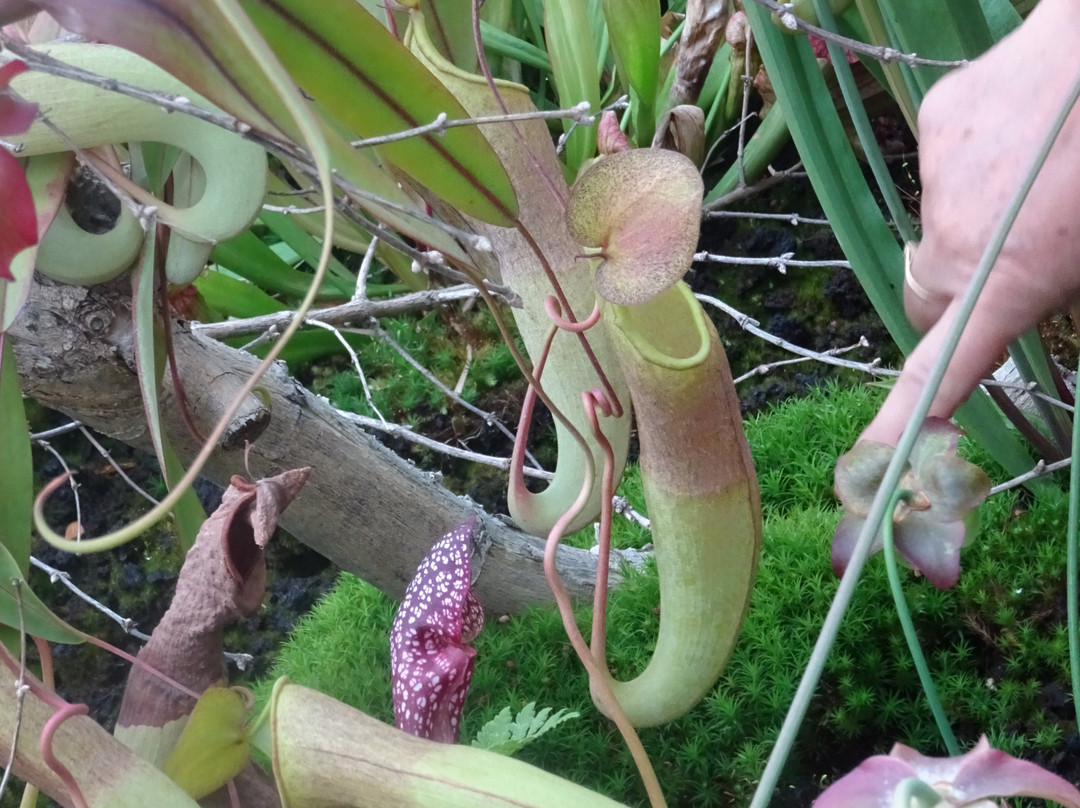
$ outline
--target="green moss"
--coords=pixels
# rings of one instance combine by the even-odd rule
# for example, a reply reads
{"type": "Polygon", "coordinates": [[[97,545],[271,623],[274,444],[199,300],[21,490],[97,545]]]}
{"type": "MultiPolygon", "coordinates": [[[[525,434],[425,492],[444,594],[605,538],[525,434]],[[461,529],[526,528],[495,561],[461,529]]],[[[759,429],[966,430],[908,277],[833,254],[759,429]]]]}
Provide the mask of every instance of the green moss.
{"type": "MultiPolygon", "coordinates": [[[[423,357],[423,366],[448,387],[454,387],[467,361],[466,345],[472,345],[472,358],[461,396],[472,404],[481,395],[519,376],[510,353],[500,339],[492,317],[483,306],[469,313],[450,316],[440,310],[381,320],[382,327],[396,343],[414,358],[423,357]]],[[[415,417],[417,412],[447,413],[449,399],[414,367],[389,343],[374,337],[357,349],[358,360],[364,371],[374,404],[388,419],[400,422],[415,417]]],[[[315,390],[327,396],[338,407],[369,416],[375,415],[366,399],[361,381],[348,357],[338,357],[336,369],[324,369],[314,386],[315,390]]]]}
{"type": "MultiPolygon", "coordinates": [[[[745,424],[761,481],[765,518],[763,554],[744,631],[718,686],[687,715],[667,726],[641,732],[671,805],[722,806],[746,803],[763,766],[838,584],[828,563],[829,542],[840,515],[831,493],[833,464],[880,404],[880,390],[824,388],[745,424]]],[[[1068,687],[1068,656],[1063,624],[1065,502],[1026,505],[1015,494],[1003,494],[983,506],[983,529],[964,554],[960,585],[943,593],[908,572],[905,576],[906,597],[949,717],[962,742],[972,742],[985,731],[995,744],[1015,754],[1050,754],[1076,729],[1064,710],[1055,710],[1046,695],[1068,687]]],[[[899,740],[934,755],[944,753],[895,616],[881,558],[868,563],[783,779],[781,793],[807,805],[824,782],[899,740]]],[[[507,704],[517,711],[529,701],[580,711],[583,717],[548,734],[521,752],[521,758],[632,805],[646,804],[638,777],[618,735],[590,703],[586,675],[570,649],[557,613],[538,607],[503,623],[491,622],[476,640],[477,662],[463,724],[463,738],[469,739],[507,704]]],[[[365,584],[344,575],[338,586],[299,627],[283,651],[274,672],[326,691],[386,721],[392,720],[387,639],[395,604],[365,584]]],[[[632,576],[610,597],[608,646],[611,666],[619,677],[630,677],[648,662],[658,623],[659,594],[654,570],[632,576]]],[[[641,544],[648,536],[617,518],[615,542],[621,545],[641,544]]],[[[641,510],[640,481],[632,471],[622,486],[623,493],[641,510]]],[[[584,531],[575,541],[591,545],[592,531],[584,531]]],[[[590,610],[581,608],[578,619],[585,626],[590,610]]]]}

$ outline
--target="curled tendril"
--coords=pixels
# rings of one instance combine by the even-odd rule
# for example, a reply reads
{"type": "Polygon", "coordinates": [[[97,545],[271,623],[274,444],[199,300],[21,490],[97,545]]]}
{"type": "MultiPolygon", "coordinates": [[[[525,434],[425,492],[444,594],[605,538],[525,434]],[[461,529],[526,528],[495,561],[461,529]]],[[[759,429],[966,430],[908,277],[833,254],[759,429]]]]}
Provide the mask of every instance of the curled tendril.
{"type": "Polygon", "coordinates": [[[79,715],[87,715],[90,711],[86,704],[65,704],[49,718],[42,730],[39,743],[42,758],[48,767],[57,775],[64,785],[75,808],[88,808],[87,802],[70,770],[55,757],[52,748],[53,735],[68,718],[79,715]]]}
{"type": "MultiPolygon", "coordinates": [[[[591,684],[607,715],[612,717],[636,763],[654,808],[666,805],[650,760],[634,729],[617,702],[602,664],[586,642],[575,621],[569,596],[559,576],[556,564],[557,550],[566,528],[588,501],[595,474],[590,452],[585,452],[587,460],[580,493],[570,507],[555,523],[547,537],[544,556],[545,577],[557,603],[569,641],[589,674],[591,684]]],[[[602,450],[604,461],[601,483],[601,539],[595,591],[596,612],[593,633],[595,643],[598,631],[602,649],[604,631],[612,514],[612,497],[614,490],[614,451],[599,425],[598,412],[608,416],[621,414],[621,410],[606,390],[596,388],[582,393],[582,401],[593,437],[602,450]]],[[[583,332],[597,323],[601,314],[597,308],[585,321],[569,322],[563,319],[561,305],[553,295],[545,299],[545,308],[553,323],[534,366],[529,388],[523,401],[521,418],[510,466],[511,485],[524,488],[523,464],[532,412],[538,395],[537,385],[542,375],[554,338],[560,329],[583,332]]],[[[575,438],[584,444],[584,438],[575,431],[575,438]]]]}
{"type": "Polygon", "coordinates": [[[570,599],[557,571],[556,554],[565,529],[585,505],[592,487],[594,470],[590,467],[584,477],[581,493],[570,507],[556,522],[549,533],[545,547],[544,562],[545,575],[556,600],[568,639],[589,675],[591,690],[604,711],[615,723],[637,765],[653,807],[666,805],[664,798],[650,760],[633,726],[621,708],[612,690],[606,666],[600,661],[603,657],[596,653],[598,637],[602,649],[604,636],[614,479],[614,451],[601,430],[597,412],[610,416],[613,410],[611,401],[601,389],[582,392],[582,400],[593,436],[605,456],[601,482],[601,499],[600,542],[594,600],[593,648],[586,643],[575,620],[570,599]]]}
{"type": "MultiPolygon", "coordinates": [[[[548,295],[545,299],[544,306],[546,312],[557,328],[573,333],[581,333],[595,326],[600,318],[600,310],[598,305],[594,305],[594,310],[585,320],[577,321],[572,321],[564,317],[562,305],[554,295],[548,295]]],[[[546,344],[550,348],[550,338],[546,344]]],[[[601,395],[607,399],[606,392],[601,395]]]]}

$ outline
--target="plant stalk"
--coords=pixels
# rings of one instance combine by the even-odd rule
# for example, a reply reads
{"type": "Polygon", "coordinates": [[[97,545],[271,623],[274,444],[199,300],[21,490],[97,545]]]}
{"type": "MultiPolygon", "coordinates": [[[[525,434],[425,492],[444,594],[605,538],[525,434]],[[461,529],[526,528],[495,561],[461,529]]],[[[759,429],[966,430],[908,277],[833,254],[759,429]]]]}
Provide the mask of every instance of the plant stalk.
{"type": "Polygon", "coordinates": [[[893,536],[893,524],[892,515],[898,503],[908,498],[910,491],[897,490],[891,499],[885,517],[881,523],[884,555],[889,582],[896,609],[911,656],[919,676],[922,686],[940,733],[950,756],[960,755],[960,749],[940,700],[918,638],[907,604],[900,578],[893,536]]]}

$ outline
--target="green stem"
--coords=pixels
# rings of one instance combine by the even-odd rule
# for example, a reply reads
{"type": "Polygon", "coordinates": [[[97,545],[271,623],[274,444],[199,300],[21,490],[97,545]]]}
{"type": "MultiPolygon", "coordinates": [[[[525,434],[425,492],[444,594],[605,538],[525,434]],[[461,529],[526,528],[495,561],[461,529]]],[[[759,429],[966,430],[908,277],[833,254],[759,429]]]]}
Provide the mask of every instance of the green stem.
{"type": "Polygon", "coordinates": [[[890,586],[896,609],[912,659],[916,667],[922,686],[940,733],[950,756],[960,755],[960,749],[936,690],[930,671],[920,645],[916,631],[906,602],[899,573],[893,536],[893,516],[897,503],[908,498],[911,492],[899,490],[894,492],[881,525],[885,562],[890,586]]]}
{"type": "Polygon", "coordinates": [[[927,808],[941,804],[943,798],[930,785],[916,777],[910,777],[903,780],[897,785],[893,795],[892,805],[908,806],[913,805],[927,808]]]}
{"type": "Polygon", "coordinates": [[[1067,615],[1073,700],[1078,724],[1080,724],[1080,619],[1078,601],[1078,521],[1080,521],[1080,462],[1076,462],[1080,455],[1080,416],[1074,416],[1073,423],[1071,449],[1072,463],[1070,469],[1070,482],[1069,515],[1067,533],[1067,615]]]}
{"type": "Polygon", "coordinates": [[[876,527],[884,517],[891,494],[897,485],[922,423],[926,417],[980,293],[1027,196],[1080,93],[1080,74],[1078,74],[1031,162],[1020,185],[1014,193],[993,232],[961,300],[955,320],[949,329],[944,344],[916,403],[867,516],[867,522],[860,534],[847,569],[841,581],[778,737],[776,743],[749,808],[766,808],[802,722],[873,542],[876,527]]]}

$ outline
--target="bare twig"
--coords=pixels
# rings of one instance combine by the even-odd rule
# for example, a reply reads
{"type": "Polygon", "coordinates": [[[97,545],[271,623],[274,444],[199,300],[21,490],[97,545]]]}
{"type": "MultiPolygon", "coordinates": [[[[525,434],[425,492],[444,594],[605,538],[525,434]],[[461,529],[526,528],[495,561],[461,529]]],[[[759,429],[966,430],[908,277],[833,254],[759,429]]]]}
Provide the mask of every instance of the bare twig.
{"type": "Polygon", "coordinates": [[[262,207],[263,210],[282,213],[288,215],[300,215],[316,213],[321,213],[326,211],[326,207],[320,205],[304,207],[290,206],[281,206],[265,204],[262,207]]]}
{"type": "Polygon", "coordinates": [[[646,530],[651,531],[651,520],[636,511],[625,497],[615,496],[612,500],[614,513],[620,514],[629,521],[646,530]]]}
{"type": "Polygon", "coordinates": [[[364,254],[358,273],[355,286],[355,290],[350,302],[356,303],[367,298],[367,294],[366,287],[374,257],[379,241],[377,237],[372,237],[364,254]]]}
{"type": "Polygon", "coordinates": [[[746,125],[749,115],[749,99],[753,79],[750,74],[750,69],[752,62],[751,56],[753,45],[753,33],[749,26],[746,26],[746,39],[744,55],[744,71],[742,79],[742,103],[740,119],[738,125],[737,158],[738,181],[737,189],[741,190],[747,188],[744,157],[744,152],[746,140],[746,125]]]}
{"type": "Polygon", "coordinates": [[[710,211],[747,198],[770,189],[791,178],[805,176],[801,162],[799,162],[789,168],[777,171],[770,167],[770,175],[751,185],[736,189],[714,200],[706,206],[706,210],[710,211]]]}
{"type": "Polygon", "coordinates": [[[591,113],[591,104],[587,101],[583,101],[574,106],[564,109],[486,116],[458,119],[448,119],[445,113],[441,113],[430,123],[388,135],[351,141],[351,145],[358,148],[377,146],[431,133],[441,133],[453,127],[508,123],[536,119],[570,119],[576,124],[588,126],[594,122],[596,116],[591,113]]]}
{"type": "MultiPolygon", "coordinates": [[[[452,389],[444,383],[410,354],[384,329],[376,323],[372,330],[375,336],[394,350],[411,366],[445,395],[460,406],[478,416],[489,426],[493,426],[512,442],[516,441],[516,434],[502,423],[494,414],[484,411],[468,402],[452,389]]],[[[543,468],[532,454],[527,452],[527,456],[534,467],[538,469],[543,468]]]]}
{"type": "Polygon", "coordinates": [[[864,54],[882,62],[900,62],[912,66],[957,67],[965,65],[967,61],[939,60],[922,58],[914,54],[906,54],[889,47],[875,46],[842,36],[810,24],[795,16],[790,3],[781,4],[772,0],[752,0],[758,4],[778,14],[781,23],[791,30],[799,30],[819,37],[854,52],[864,54]]]}
{"type": "Polygon", "coordinates": [[[869,363],[859,363],[837,358],[831,351],[823,353],[801,347],[773,335],[760,328],[758,322],[718,299],[710,296],[698,294],[697,299],[702,302],[715,307],[732,317],[742,329],[778,347],[806,358],[879,376],[898,376],[900,371],[880,367],[880,359],[876,359],[869,363]]]}
{"type": "Polygon", "coordinates": [[[76,540],[81,540],[83,532],[81,514],[81,502],[78,490],[78,485],[75,479],[75,476],[60,453],[46,441],[38,439],[39,446],[51,454],[60,464],[67,476],[68,483],[73,493],[76,516],[76,525],[77,533],[76,540]]]}
{"type": "MultiPolygon", "coordinates": [[[[123,617],[93,597],[73,583],[69,573],[46,564],[32,555],[30,559],[31,564],[47,574],[51,583],[61,583],[76,596],[118,624],[125,633],[144,642],[149,640],[150,636],[135,628],[136,622],[130,618],[123,617]]],[[[252,655],[245,653],[225,652],[224,656],[235,664],[239,670],[244,671],[253,663],[254,659],[252,655]]]]}
{"type": "Polygon", "coordinates": [[[718,210],[708,210],[703,215],[702,219],[738,218],[788,221],[793,227],[801,224],[830,225],[827,219],[807,217],[797,213],[762,213],[718,210]]]}
{"type": "Polygon", "coordinates": [[[336,327],[323,321],[309,316],[304,321],[308,324],[320,327],[331,332],[343,346],[349,355],[362,387],[367,404],[383,423],[386,423],[386,419],[373,401],[370,388],[358,356],[353,348],[336,327]]]}
{"type": "Polygon", "coordinates": [[[862,336],[858,342],[850,346],[830,349],[812,357],[805,356],[777,361],[760,365],[733,380],[736,385],[757,375],[766,375],[777,367],[814,360],[823,361],[825,357],[834,357],[856,349],[869,347],[869,342],[862,336]]]}
{"type": "Polygon", "coordinates": [[[816,268],[831,267],[850,269],[851,265],[849,261],[839,259],[826,261],[814,261],[798,260],[793,258],[794,253],[790,252],[775,257],[763,258],[755,258],[736,256],[728,256],[704,252],[694,254],[693,261],[745,266],[761,266],[774,267],[782,274],[786,274],[788,267],[816,268]]]}
{"type": "MultiPolygon", "coordinates": [[[[365,298],[312,312],[312,316],[324,323],[340,325],[355,321],[365,322],[373,318],[392,316],[429,308],[471,298],[479,294],[475,287],[463,284],[458,286],[412,293],[385,300],[372,300],[365,298]]],[[[265,331],[273,327],[283,327],[293,316],[292,312],[285,311],[263,316],[217,323],[191,323],[192,330],[214,339],[223,339],[241,334],[265,331]]]]}
{"type": "Polygon", "coordinates": [[[273,138],[267,133],[257,132],[251,126],[228,114],[209,110],[194,104],[184,96],[148,90],[73,66],[37,50],[0,32],[0,44],[17,56],[33,70],[83,83],[150,103],[172,112],[187,114],[250,139],[273,138]]]}
{"type": "Polygon", "coordinates": [[[46,440],[78,430],[82,425],[82,421],[74,420],[59,427],[37,433],[31,433],[29,437],[31,441],[46,440]]]}
{"type": "Polygon", "coordinates": [[[18,615],[19,645],[19,668],[18,677],[14,684],[16,695],[16,712],[9,755],[0,783],[0,797],[4,794],[12,772],[20,733],[24,709],[25,695],[29,688],[25,680],[26,666],[26,639],[22,593],[22,579],[14,578],[11,582],[14,592],[18,615]]]}
{"type": "Polygon", "coordinates": [[[120,465],[113,459],[108,451],[93,436],[85,426],[80,426],[80,431],[125,482],[135,491],[154,505],[158,505],[158,500],[149,494],[130,478],[120,465]]]}
{"type": "Polygon", "coordinates": [[[1066,468],[1071,464],[1071,457],[1053,463],[1047,464],[1041,460],[1028,472],[1003,483],[997,486],[992,487],[990,491],[990,496],[1023,484],[1029,480],[1052,473],[1055,471],[1066,468]]]}
{"type": "MultiPolygon", "coordinates": [[[[441,454],[506,470],[510,468],[510,458],[494,457],[452,447],[417,433],[410,427],[387,422],[383,424],[376,419],[342,410],[335,410],[340,416],[364,428],[399,438],[425,447],[441,454]]],[[[554,479],[554,473],[532,468],[525,468],[523,473],[527,476],[545,480],[554,479]]]]}

